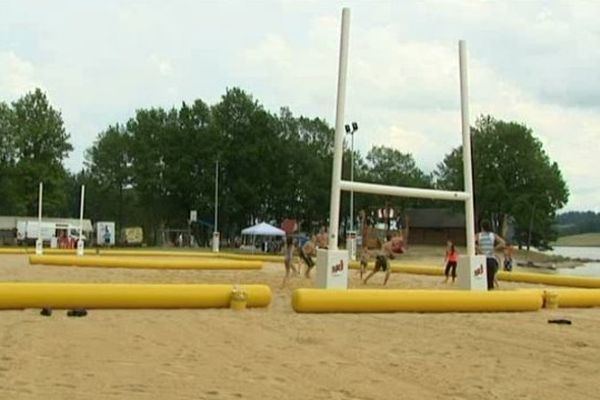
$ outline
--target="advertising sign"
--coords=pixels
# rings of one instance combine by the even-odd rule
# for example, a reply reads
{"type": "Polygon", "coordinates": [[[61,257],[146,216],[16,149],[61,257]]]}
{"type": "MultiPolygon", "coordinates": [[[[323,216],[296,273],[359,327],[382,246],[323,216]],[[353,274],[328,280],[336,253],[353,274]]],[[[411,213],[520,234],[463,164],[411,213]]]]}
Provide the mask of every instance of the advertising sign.
{"type": "Polygon", "coordinates": [[[102,246],[115,246],[115,222],[97,222],[97,245],[102,246]]]}

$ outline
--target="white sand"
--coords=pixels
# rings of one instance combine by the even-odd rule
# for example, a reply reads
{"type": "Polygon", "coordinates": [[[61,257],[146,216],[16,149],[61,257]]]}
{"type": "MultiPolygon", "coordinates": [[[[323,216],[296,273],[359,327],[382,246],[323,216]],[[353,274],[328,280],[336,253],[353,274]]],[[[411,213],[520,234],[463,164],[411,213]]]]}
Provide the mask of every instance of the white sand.
{"type": "MultiPolygon", "coordinates": [[[[91,310],[86,318],[67,318],[64,311],[55,310],[53,317],[41,317],[38,310],[0,312],[0,399],[393,399],[600,399],[600,309],[572,310],[544,310],[539,312],[510,314],[413,314],[303,315],[294,313],[290,305],[291,288],[279,289],[283,272],[283,265],[272,264],[263,270],[250,272],[123,270],[29,266],[26,257],[2,255],[0,259],[0,281],[95,282],[162,282],[267,283],[274,289],[274,301],[270,308],[234,312],[230,310],[123,311],[91,310]],[[568,318],[574,322],[570,327],[547,324],[549,318],[568,318]]],[[[393,274],[389,287],[404,288],[444,287],[439,277],[393,274]]],[[[312,286],[311,282],[295,277],[290,287],[312,286]]],[[[368,286],[379,286],[384,276],[379,273],[368,286]]],[[[351,286],[360,286],[353,270],[351,286]]],[[[526,285],[501,283],[506,288],[526,285]]]]}

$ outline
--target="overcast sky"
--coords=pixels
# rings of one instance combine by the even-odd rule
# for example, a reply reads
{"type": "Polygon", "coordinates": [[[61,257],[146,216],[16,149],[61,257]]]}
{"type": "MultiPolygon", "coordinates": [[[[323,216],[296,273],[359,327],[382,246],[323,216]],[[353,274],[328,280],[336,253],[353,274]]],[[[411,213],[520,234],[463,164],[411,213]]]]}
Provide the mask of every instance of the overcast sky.
{"type": "Polygon", "coordinates": [[[465,39],[468,45],[471,113],[472,124],[480,114],[491,114],[497,118],[521,122],[532,128],[552,159],[559,163],[571,192],[567,210],[600,210],[600,45],[600,1],[477,2],[471,1],[412,2],[406,1],[114,1],[0,1],[0,101],[12,101],[37,86],[46,91],[54,107],[60,109],[75,149],[66,163],[71,171],[82,168],[84,150],[92,144],[98,133],[110,124],[127,121],[137,108],[156,106],[169,107],[198,98],[215,104],[227,87],[239,86],[253,94],[268,109],[274,111],[288,105],[294,113],[321,117],[334,124],[341,7],[351,7],[350,53],[346,120],[359,122],[355,145],[365,154],[371,146],[385,144],[413,154],[421,168],[429,172],[460,140],[458,61],[458,39],[465,39]]]}

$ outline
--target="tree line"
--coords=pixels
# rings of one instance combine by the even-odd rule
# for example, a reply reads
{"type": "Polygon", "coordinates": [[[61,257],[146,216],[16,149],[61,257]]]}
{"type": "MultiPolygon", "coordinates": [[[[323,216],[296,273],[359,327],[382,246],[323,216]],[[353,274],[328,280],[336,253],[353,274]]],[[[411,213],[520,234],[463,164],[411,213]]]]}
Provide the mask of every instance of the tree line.
{"type": "Polygon", "coordinates": [[[584,212],[574,211],[570,211],[559,215],[556,220],[558,233],[562,236],[593,232],[600,232],[600,213],[596,213],[591,211],[584,212]]]}
{"type": "MultiPolygon", "coordinates": [[[[169,109],[158,108],[140,109],[127,121],[110,125],[98,135],[93,145],[86,152],[83,170],[73,173],[64,169],[64,159],[72,149],[60,112],[51,106],[44,92],[38,89],[10,104],[0,103],[0,210],[3,215],[36,215],[38,181],[45,183],[45,214],[49,216],[78,216],[80,184],[86,184],[86,218],[117,221],[117,228],[134,225],[143,226],[148,244],[154,244],[161,228],[187,228],[190,210],[197,210],[199,222],[195,227],[207,233],[211,231],[214,208],[215,167],[219,164],[219,229],[226,238],[238,235],[241,229],[258,220],[267,221],[294,218],[300,222],[302,230],[309,231],[326,222],[328,217],[334,130],[324,119],[295,115],[285,106],[276,114],[264,108],[253,96],[239,88],[228,88],[217,104],[209,105],[200,99],[169,109]]],[[[476,215],[491,219],[498,231],[510,221],[518,243],[544,244],[557,236],[553,226],[557,211],[567,203],[568,191],[557,164],[549,159],[540,142],[525,125],[481,116],[472,129],[476,215]]],[[[418,167],[412,155],[386,146],[373,146],[364,157],[358,150],[354,152],[355,180],[392,185],[453,190],[463,190],[462,147],[453,148],[430,174],[418,167]]],[[[388,201],[401,210],[413,207],[455,207],[462,212],[462,205],[430,200],[387,198],[383,196],[355,194],[355,210],[381,206],[388,201]]],[[[344,152],[343,178],[350,178],[350,151],[346,144],[344,152]]],[[[342,195],[342,210],[348,210],[349,194],[342,195]]]]}

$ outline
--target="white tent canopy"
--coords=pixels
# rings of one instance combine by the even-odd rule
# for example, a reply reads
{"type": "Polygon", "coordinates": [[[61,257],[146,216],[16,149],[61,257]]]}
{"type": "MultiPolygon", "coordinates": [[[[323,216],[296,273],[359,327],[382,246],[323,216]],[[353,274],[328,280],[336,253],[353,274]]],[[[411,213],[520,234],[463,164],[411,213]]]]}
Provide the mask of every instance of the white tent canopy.
{"type": "Polygon", "coordinates": [[[269,224],[263,222],[254,226],[246,228],[241,231],[242,235],[263,236],[284,236],[286,235],[285,231],[284,231],[269,224]]]}

